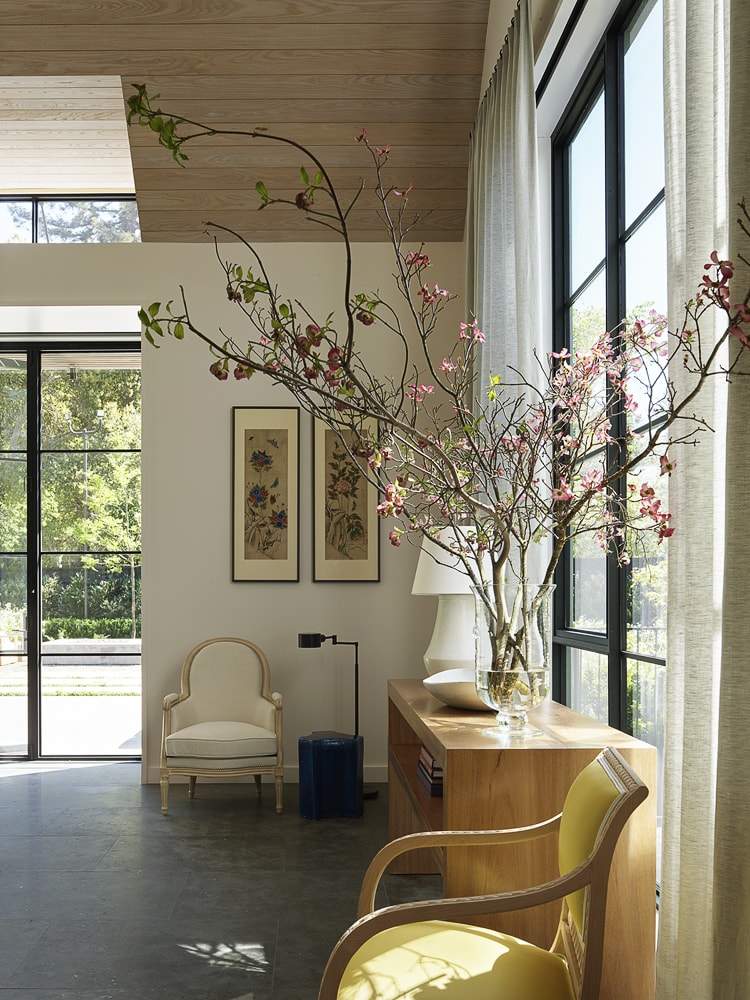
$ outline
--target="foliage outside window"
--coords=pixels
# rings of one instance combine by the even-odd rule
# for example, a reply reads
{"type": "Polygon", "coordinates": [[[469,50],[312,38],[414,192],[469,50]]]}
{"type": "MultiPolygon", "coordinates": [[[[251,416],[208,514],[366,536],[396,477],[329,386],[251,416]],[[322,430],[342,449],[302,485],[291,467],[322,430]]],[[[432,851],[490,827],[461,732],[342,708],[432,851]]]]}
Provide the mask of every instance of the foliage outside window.
{"type": "Polygon", "coordinates": [[[3,197],[0,201],[0,243],[122,243],[141,242],[140,227],[135,199],[121,196],[96,198],[90,197],[63,198],[30,196],[26,197],[3,197]]]}
{"type": "Polygon", "coordinates": [[[28,621],[33,602],[27,600],[27,552],[33,550],[30,528],[36,518],[42,534],[38,568],[42,598],[42,639],[139,637],[140,633],[140,555],[141,539],[140,464],[140,371],[138,367],[78,367],[77,355],[42,352],[40,364],[40,449],[36,456],[27,433],[29,378],[25,353],[0,355],[0,633],[20,638],[34,623],[28,621]],[[39,515],[28,518],[28,479],[38,461],[39,515]]]}

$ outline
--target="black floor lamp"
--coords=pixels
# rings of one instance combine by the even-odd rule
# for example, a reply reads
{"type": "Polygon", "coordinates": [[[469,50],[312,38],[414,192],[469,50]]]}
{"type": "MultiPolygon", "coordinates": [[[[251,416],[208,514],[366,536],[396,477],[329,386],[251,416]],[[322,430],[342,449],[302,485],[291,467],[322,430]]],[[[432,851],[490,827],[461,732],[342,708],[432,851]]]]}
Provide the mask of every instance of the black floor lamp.
{"type": "MultiPolygon", "coordinates": [[[[320,648],[325,641],[330,640],[333,645],[346,645],[354,647],[354,739],[359,738],[359,660],[358,651],[359,643],[355,641],[347,641],[339,640],[337,635],[325,635],[321,633],[298,633],[298,648],[320,648]]],[[[378,789],[364,785],[363,790],[363,799],[375,799],[378,795],[378,789]]]]}
{"type": "Polygon", "coordinates": [[[359,736],[359,673],[358,642],[344,641],[338,640],[337,635],[324,635],[320,633],[298,633],[298,647],[303,648],[320,648],[324,642],[330,639],[333,645],[346,645],[353,646],[355,651],[354,668],[355,672],[354,679],[354,736],[359,736]]]}

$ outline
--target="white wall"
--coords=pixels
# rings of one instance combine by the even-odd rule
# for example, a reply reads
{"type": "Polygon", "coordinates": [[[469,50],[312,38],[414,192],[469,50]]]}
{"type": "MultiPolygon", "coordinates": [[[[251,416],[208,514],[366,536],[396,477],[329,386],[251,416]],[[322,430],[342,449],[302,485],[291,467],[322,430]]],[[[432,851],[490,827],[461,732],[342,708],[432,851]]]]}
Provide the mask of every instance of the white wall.
{"type": "MultiPolygon", "coordinates": [[[[287,394],[256,377],[250,382],[218,382],[207,371],[211,356],[196,339],[181,342],[167,341],[161,349],[143,347],[143,633],[144,781],[158,781],[161,699],[177,687],[182,658],[196,642],[214,635],[242,635],[260,643],[270,658],[273,686],[285,696],[285,752],[289,780],[296,780],[297,737],[319,729],[351,730],[353,722],[353,649],[327,644],[317,651],[297,649],[297,632],[318,630],[360,643],[360,729],[365,738],[365,778],[371,781],[386,780],[387,678],[424,676],[422,657],[434,623],[436,599],[410,597],[416,550],[404,545],[395,550],[387,541],[387,526],[381,525],[381,582],[356,584],[312,583],[311,428],[307,414],[301,414],[301,477],[300,583],[232,583],[230,555],[230,409],[236,405],[293,405],[287,394]]],[[[187,288],[193,316],[206,326],[232,322],[235,314],[222,295],[223,281],[210,246],[144,244],[96,246],[0,246],[0,305],[144,304],[177,296],[180,282],[187,288]]],[[[336,308],[342,257],[335,246],[278,244],[263,250],[283,289],[322,310],[336,308]]],[[[364,290],[393,288],[390,251],[385,245],[357,245],[354,276],[364,290]]],[[[431,246],[433,278],[443,286],[462,293],[464,268],[462,244],[431,246]]],[[[448,336],[461,317],[459,304],[453,304],[444,329],[448,336]]],[[[373,362],[388,370],[387,357],[373,362]]],[[[226,254],[234,259],[236,248],[227,247],[226,254]]]]}

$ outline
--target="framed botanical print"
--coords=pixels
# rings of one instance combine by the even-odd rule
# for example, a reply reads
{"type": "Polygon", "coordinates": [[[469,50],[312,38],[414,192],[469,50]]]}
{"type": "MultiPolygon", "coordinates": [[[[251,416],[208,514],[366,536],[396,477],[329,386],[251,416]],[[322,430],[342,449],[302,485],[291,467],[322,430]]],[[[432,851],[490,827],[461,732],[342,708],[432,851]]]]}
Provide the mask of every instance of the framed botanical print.
{"type": "MultiPolygon", "coordinates": [[[[313,523],[314,548],[313,581],[375,582],[379,580],[379,521],[376,510],[377,489],[364,478],[357,464],[365,459],[355,459],[336,433],[322,421],[315,419],[313,448],[314,464],[313,523]]],[[[344,431],[345,439],[352,445],[352,432],[344,431]]]]}
{"type": "Polygon", "coordinates": [[[232,581],[297,581],[299,577],[299,409],[280,407],[234,407],[232,431],[233,450],[232,581]]]}

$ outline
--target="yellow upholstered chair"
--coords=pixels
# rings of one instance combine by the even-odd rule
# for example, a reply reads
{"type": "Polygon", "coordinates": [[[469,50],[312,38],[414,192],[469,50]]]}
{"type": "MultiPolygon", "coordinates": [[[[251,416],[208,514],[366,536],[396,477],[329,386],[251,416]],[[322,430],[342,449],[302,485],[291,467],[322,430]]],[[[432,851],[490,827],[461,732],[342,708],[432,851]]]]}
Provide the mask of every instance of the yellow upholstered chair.
{"type": "Polygon", "coordinates": [[[604,940],[604,923],[609,870],[616,843],[628,817],[647,796],[648,789],[616,751],[608,747],[574,779],[560,814],[533,827],[502,831],[439,831],[411,834],[387,844],[372,861],[363,882],[359,906],[360,919],[342,936],[329,959],[320,989],[319,1000],[595,1000],[599,996],[604,940]],[[542,837],[557,834],[560,877],[536,887],[491,895],[401,904],[372,912],[377,885],[388,864],[399,855],[415,848],[505,844],[542,837]],[[474,919],[544,904],[561,899],[561,918],[549,951],[506,934],[469,923],[474,919]]]}
{"type": "Polygon", "coordinates": [[[282,696],[271,692],[269,664],[263,651],[252,642],[239,638],[216,638],[204,641],[192,649],[183,663],[180,694],[168,694],[163,701],[163,716],[160,778],[162,812],[167,813],[170,776],[176,775],[189,776],[189,797],[194,797],[196,778],[254,775],[257,793],[261,795],[261,779],[264,774],[272,775],[275,783],[277,813],[282,811],[283,779],[282,696]]]}

